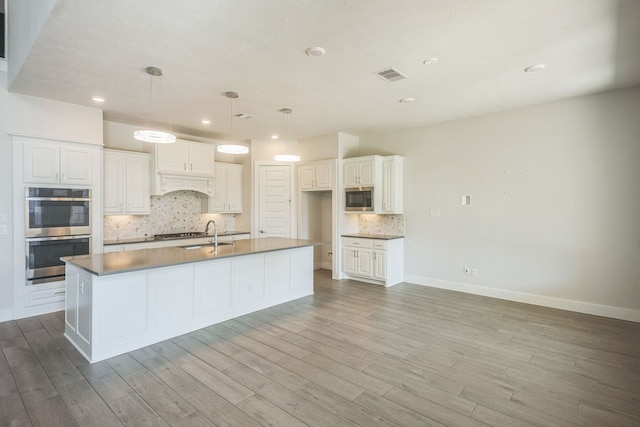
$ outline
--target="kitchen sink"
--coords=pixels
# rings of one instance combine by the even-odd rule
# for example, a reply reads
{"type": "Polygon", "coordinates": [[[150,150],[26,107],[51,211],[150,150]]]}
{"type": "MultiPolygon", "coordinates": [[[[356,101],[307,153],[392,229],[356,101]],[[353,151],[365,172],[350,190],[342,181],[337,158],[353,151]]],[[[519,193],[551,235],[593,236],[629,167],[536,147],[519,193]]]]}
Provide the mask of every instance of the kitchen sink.
{"type": "MultiPolygon", "coordinates": [[[[180,246],[180,248],[187,249],[187,250],[203,248],[212,248],[216,245],[212,243],[207,243],[205,244],[198,244],[194,245],[180,246]]],[[[221,246],[234,245],[234,242],[218,242],[218,246],[221,246]]]]}

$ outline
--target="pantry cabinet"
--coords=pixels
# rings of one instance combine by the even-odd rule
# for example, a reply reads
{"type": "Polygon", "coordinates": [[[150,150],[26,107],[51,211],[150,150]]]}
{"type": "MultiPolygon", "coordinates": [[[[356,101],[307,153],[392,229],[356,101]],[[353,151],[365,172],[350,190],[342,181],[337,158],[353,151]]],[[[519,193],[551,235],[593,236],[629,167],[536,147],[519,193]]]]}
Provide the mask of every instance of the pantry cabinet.
{"type": "Polygon", "coordinates": [[[142,215],[150,213],[150,180],[149,171],[150,159],[148,154],[104,149],[104,205],[103,209],[105,215],[124,214],[142,215]]]}
{"type": "Polygon", "coordinates": [[[333,188],[334,176],[334,170],[335,160],[327,160],[310,163],[302,164],[298,166],[298,187],[300,191],[315,191],[330,190],[333,188]]]}
{"type": "Polygon", "coordinates": [[[215,164],[215,174],[214,195],[207,198],[203,199],[202,204],[203,213],[242,213],[243,209],[243,166],[236,164],[217,162],[215,164]]]}
{"type": "Polygon", "coordinates": [[[64,144],[41,141],[25,141],[23,145],[24,163],[24,183],[47,184],[92,185],[92,173],[91,169],[93,162],[92,152],[97,148],[84,146],[80,144],[64,144]]]}
{"type": "Polygon", "coordinates": [[[403,277],[403,238],[385,239],[380,239],[349,237],[342,237],[342,271],[350,278],[376,284],[381,284],[385,286],[391,286],[401,282],[403,277]]]}

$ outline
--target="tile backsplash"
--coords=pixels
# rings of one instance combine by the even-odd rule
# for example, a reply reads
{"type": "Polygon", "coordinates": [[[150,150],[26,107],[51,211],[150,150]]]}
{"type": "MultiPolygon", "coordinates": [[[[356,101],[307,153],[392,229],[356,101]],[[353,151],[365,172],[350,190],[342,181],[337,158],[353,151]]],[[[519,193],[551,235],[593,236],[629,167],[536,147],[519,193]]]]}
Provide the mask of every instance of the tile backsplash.
{"type": "Polygon", "coordinates": [[[404,235],[405,228],[404,219],[404,215],[401,214],[393,215],[360,214],[358,217],[358,225],[359,233],[368,234],[379,234],[400,235],[404,235]]]}
{"type": "Polygon", "coordinates": [[[219,231],[234,230],[235,224],[234,214],[201,214],[201,198],[192,191],[175,191],[162,196],[151,196],[150,215],[112,215],[104,216],[104,240],[111,240],[144,237],[148,237],[158,234],[193,231],[204,231],[207,221],[214,219],[218,225],[219,231]]]}

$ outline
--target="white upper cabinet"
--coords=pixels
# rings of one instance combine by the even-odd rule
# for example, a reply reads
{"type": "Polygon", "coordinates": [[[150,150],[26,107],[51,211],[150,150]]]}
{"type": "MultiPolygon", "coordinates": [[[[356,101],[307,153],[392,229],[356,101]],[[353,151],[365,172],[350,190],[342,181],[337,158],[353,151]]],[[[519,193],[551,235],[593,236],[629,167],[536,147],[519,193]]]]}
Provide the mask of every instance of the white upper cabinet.
{"type": "Polygon", "coordinates": [[[203,212],[210,213],[242,213],[243,209],[243,165],[215,162],[215,186],[214,195],[202,200],[203,208],[203,212]]]}
{"type": "Polygon", "coordinates": [[[343,171],[344,187],[375,187],[379,182],[378,176],[379,178],[382,157],[377,155],[370,156],[347,159],[343,160],[343,171]]]}
{"type": "Polygon", "coordinates": [[[55,184],[88,185],[92,184],[92,176],[91,167],[93,162],[92,153],[93,148],[72,144],[61,144],[52,142],[24,141],[24,183],[55,184]]]}
{"type": "Polygon", "coordinates": [[[152,144],[151,151],[152,156],[151,163],[151,195],[163,195],[173,191],[187,190],[200,192],[210,196],[214,196],[215,158],[215,145],[183,140],[179,140],[172,144],[152,144]]]}
{"type": "Polygon", "coordinates": [[[298,187],[300,191],[329,190],[333,189],[334,175],[334,170],[335,160],[328,160],[309,163],[298,165],[298,187]]]}
{"type": "Polygon", "coordinates": [[[389,214],[403,214],[403,169],[404,157],[396,155],[384,156],[382,163],[382,184],[381,193],[382,201],[380,213],[389,214]]]}
{"type": "Polygon", "coordinates": [[[150,214],[150,180],[149,171],[150,159],[148,154],[104,149],[104,214],[150,214]]]}
{"type": "Polygon", "coordinates": [[[162,174],[183,175],[205,177],[215,177],[215,171],[214,163],[215,153],[215,146],[211,144],[192,142],[179,140],[175,143],[171,144],[159,144],[154,147],[156,156],[156,171],[162,174]]]}

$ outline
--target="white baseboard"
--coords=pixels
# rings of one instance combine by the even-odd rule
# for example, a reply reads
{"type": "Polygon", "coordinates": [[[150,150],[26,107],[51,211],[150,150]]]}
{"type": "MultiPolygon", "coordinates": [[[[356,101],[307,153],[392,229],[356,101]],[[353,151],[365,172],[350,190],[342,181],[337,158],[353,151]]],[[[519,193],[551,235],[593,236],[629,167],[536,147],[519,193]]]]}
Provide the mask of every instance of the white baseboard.
{"type": "Polygon", "coordinates": [[[463,292],[478,295],[519,302],[553,308],[589,314],[636,322],[640,322],[640,310],[636,310],[577,301],[511,291],[507,290],[487,287],[464,283],[443,280],[414,275],[405,275],[404,282],[437,288],[463,292]]]}

